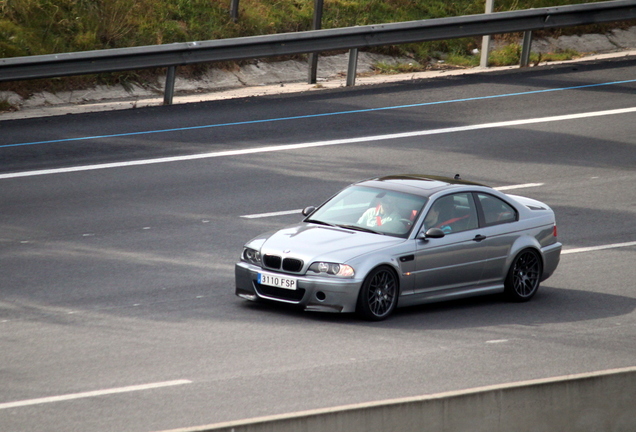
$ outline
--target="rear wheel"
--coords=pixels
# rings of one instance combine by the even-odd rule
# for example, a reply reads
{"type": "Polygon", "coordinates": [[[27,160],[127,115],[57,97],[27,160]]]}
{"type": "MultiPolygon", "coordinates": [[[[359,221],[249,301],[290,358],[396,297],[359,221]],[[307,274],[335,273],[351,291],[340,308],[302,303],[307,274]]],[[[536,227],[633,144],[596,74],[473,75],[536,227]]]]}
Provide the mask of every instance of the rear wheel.
{"type": "Polygon", "coordinates": [[[535,294],[539,287],[542,270],[542,262],[539,253],[533,249],[525,249],[516,256],[509,270],[505,283],[505,291],[507,298],[513,301],[522,302],[530,300],[535,294]]]}
{"type": "Polygon", "coordinates": [[[397,305],[398,291],[398,281],[396,275],[389,267],[382,266],[372,270],[365,280],[360,291],[356,310],[360,316],[367,320],[378,321],[387,318],[393,311],[397,305]]]}

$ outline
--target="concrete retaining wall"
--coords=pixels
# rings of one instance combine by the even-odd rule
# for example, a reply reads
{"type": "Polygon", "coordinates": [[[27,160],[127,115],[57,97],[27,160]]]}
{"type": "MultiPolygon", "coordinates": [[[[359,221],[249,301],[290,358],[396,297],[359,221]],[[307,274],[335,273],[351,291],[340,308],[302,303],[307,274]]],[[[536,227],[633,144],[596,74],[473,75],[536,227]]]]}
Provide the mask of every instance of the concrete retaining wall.
{"type": "Polygon", "coordinates": [[[391,431],[402,432],[541,432],[545,431],[574,432],[636,432],[636,367],[514,383],[432,395],[353,405],[274,416],[175,430],[171,432],[387,432],[391,431]]]}

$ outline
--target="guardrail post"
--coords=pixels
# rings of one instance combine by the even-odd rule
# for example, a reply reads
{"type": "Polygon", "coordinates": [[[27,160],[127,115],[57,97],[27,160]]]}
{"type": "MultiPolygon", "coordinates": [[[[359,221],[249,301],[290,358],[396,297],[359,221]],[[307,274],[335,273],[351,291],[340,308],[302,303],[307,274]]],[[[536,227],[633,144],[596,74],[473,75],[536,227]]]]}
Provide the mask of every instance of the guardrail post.
{"type": "Polygon", "coordinates": [[[317,81],[317,69],[318,53],[311,53],[309,54],[308,63],[309,68],[308,75],[308,84],[315,84],[317,81]]]}
{"type": "MultiPolygon", "coordinates": [[[[490,35],[484,35],[482,38],[481,54],[480,67],[484,67],[484,68],[488,67],[488,59],[490,47],[490,35]]],[[[485,10],[485,14],[489,14],[493,12],[494,6],[494,0],[486,0],[485,10]]]]}
{"type": "Polygon", "coordinates": [[[532,32],[533,31],[529,30],[524,32],[523,42],[522,43],[522,49],[520,61],[520,67],[528,67],[530,57],[532,40],[532,32]]]}
{"type": "MultiPolygon", "coordinates": [[[[317,71],[318,53],[310,53],[308,61],[309,68],[308,75],[308,84],[315,84],[317,80],[317,71]]],[[[320,30],[321,28],[322,13],[323,7],[323,0],[314,0],[314,12],[312,28],[314,30],[320,30]]]]}
{"type": "Polygon", "coordinates": [[[358,56],[358,48],[353,48],[349,50],[349,55],[348,68],[347,73],[346,86],[354,86],[355,84],[358,56]]]}
{"type": "Polygon", "coordinates": [[[164,100],[163,105],[171,105],[173,101],[175,80],[176,70],[176,66],[170,66],[167,70],[164,95],[164,100]]]}
{"type": "Polygon", "coordinates": [[[238,21],[239,9],[239,0],[231,0],[230,11],[230,15],[234,23],[238,21]]]}

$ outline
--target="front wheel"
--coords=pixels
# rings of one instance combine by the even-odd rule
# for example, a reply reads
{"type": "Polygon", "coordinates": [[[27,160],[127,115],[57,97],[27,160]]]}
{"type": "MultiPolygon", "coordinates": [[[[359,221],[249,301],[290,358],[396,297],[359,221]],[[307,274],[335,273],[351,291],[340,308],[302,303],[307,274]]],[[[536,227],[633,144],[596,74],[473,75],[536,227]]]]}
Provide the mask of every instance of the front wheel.
{"type": "Polygon", "coordinates": [[[383,266],[375,269],[366,277],[359,294],[357,308],[356,310],[362,318],[373,321],[379,321],[385,319],[392,313],[396,306],[398,297],[399,287],[397,278],[392,270],[389,267],[383,266]]]}
{"type": "Polygon", "coordinates": [[[522,302],[530,300],[538,290],[542,273],[542,263],[541,258],[538,252],[532,249],[527,249],[520,252],[515,258],[508,273],[505,283],[505,293],[508,298],[513,301],[522,302]]]}

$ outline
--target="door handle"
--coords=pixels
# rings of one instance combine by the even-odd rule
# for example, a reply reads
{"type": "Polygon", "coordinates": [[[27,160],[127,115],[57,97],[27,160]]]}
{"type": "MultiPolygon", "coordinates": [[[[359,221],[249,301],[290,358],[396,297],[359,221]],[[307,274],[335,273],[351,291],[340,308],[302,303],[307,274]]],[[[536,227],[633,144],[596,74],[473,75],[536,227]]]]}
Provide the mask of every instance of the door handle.
{"type": "Polygon", "coordinates": [[[473,240],[473,241],[480,242],[488,237],[481,235],[476,235],[473,240]]]}

